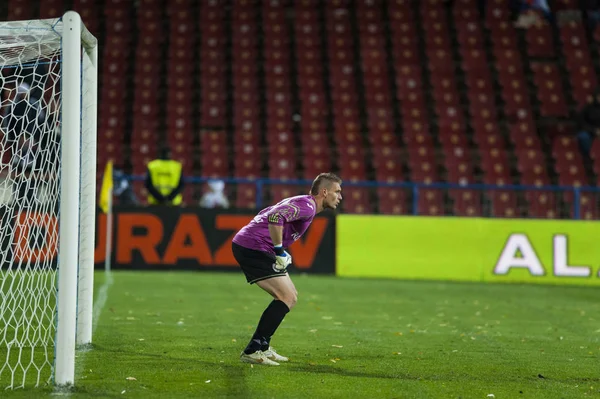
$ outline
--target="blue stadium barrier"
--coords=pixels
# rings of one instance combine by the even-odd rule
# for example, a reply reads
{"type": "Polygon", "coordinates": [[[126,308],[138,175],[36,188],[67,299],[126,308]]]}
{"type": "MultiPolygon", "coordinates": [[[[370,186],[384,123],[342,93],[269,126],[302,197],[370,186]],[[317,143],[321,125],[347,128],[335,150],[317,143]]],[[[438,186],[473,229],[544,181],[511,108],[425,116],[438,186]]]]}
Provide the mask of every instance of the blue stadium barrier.
{"type": "MultiPolygon", "coordinates": [[[[572,192],[574,197],[573,206],[573,219],[581,219],[581,197],[582,193],[600,193],[600,187],[584,186],[579,187],[550,185],[550,186],[506,185],[473,184],[433,183],[427,184],[423,183],[405,182],[391,183],[371,181],[364,181],[354,182],[344,181],[343,187],[369,187],[374,188],[385,187],[410,189],[412,192],[412,215],[418,215],[418,202],[420,189],[457,189],[491,191],[497,190],[508,191],[512,190],[517,191],[546,191],[567,193],[572,192]]],[[[263,190],[266,185],[277,184],[310,186],[313,180],[283,180],[264,178],[253,179],[235,178],[218,178],[227,184],[255,184],[257,189],[256,192],[256,208],[263,208],[263,190]]],[[[202,184],[215,179],[202,177],[188,177],[184,178],[185,184],[202,184]]],[[[144,180],[146,176],[132,175],[128,178],[133,181],[137,181],[144,180]]]]}

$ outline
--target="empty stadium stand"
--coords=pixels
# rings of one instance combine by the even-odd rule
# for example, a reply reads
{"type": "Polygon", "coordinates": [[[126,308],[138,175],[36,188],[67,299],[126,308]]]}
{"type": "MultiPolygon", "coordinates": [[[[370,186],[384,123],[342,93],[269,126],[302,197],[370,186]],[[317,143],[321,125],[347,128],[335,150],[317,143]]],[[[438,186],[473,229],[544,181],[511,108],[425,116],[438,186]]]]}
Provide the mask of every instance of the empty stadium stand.
{"type": "MultiPolygon", "coordinates": [[[[284,181],[313,178],[318,172],[334,170],[347,182],[374,180],[387,183],[415,182],[422,185],[416,199],[411,189],[391,187],[344,187],[343,212],[356,213],[410,214],[415,200],[419,214],[436,215],[558,218],[573,217],[574,195],[501,188],[513,184],[532,186],[556,185],[578,187],[598,184],[600,173],[600,144],[596,140],[589,160],[580,153],[575,137],[577,112],[597,89],[598,54],[592,45],[600,41],[600,28],[592,26],[579,0],[557,0],[550,2],[554,12],[568,11],[576,16],[524,30],[515,29],[510,0],[488,0],[484,12],[473,0],[455,0],[450,7],[444,0],[141,0],[135,2],[124,0],[9,0],[5,19],[51,18],[70,8],[79,11],[88,27],[101,41],[102,58],[99,119],[99,171],[110,158],[133,174],[143,174],[147,163],[164,143],[184,165],[184,174],[209,177],[231,176],[253,180],[262,176],[282,180],[282,184],[266,186],[264,201],[275,201],[303,190],[284,181]],[[496,185],[496,190],[462,189],[466,184],[496,185]],[[436,182],[454,183],[456,188],[445,190],[427,186],[436,182]]],[[[256,207],[256,185],[249,183],[236,186],[233,203],[239,207],[256,207]]],[[[584,192],[580,198],[583,218],[598,217],[597,199],[584,192]]],[[[201,191],[189,186],[184,195],[187,204],[196,202],[201,191]]],[[[135,184],[139,195],[145,196],[141,183],[135,184]]]]}

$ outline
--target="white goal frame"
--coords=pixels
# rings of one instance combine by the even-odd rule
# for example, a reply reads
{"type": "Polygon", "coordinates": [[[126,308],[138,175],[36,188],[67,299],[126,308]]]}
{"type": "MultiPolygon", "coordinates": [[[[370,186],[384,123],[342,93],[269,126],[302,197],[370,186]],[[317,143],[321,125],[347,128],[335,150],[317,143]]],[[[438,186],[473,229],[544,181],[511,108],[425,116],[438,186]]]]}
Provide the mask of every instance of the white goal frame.
{"type": "MultiPolygon", "coordinates": [[[[83,347],[92,343],[94,263],[96,208],[97,95],[98,75],[98,41],[87,29],[79,14],[69,10],[61,18],[25,21],[0,22],[0,26],[6,37],[24,37],[33,40],[24,57],[43,57],[42,46],[49,46],[59,51],[61,96],[60,109],[60,185],[57,189],[60,193],[60,202],[58,206],[58,255],[56,263],[56,284],[55,288],[56,304],[53,323],[47,322],[54,330],[54,356],[51,365],[50,379],[41,381],[38,373],[36,386],[42,383],[53,383],[58,386],[70,386],[75,384],[75,356],[76,346],[83,347]],[[34,39],[43,33],[44,43],[36,43],[34,39]]],[[[9,39],[2,49],[16,55],[19,51],[19,42],[15,39],[15,46],[9,39]]],[[[23,386],[12,380],[7,389],[24,387],[26,377],[23,373],[23,386]]]]}
{"type": "Polygon", "coordinates": [[[58,305],[55,366],[55,384],[60,385],[74,385],[75,363],[75,343],[81,345],[90,344],[92,340],[93,284],[95,235],[96,191],[97,92],[98,48],[96,38],[87,30],[78,13],[69,10],[62,18],[63,25],[62,46],[62,93],[61,194],[59,228],[58,305]],[[82,129],[82,69],[87,60],[91,64],[90,77],[93,83],[88,94],[93,98],[93,104],[88,111],[92,129],[82,129]],[[88,179],[84,183],[81,179],[82,175],[88,179]],[[80,169],[88,172],[80,174],[80,169]],[[78,208],[78,213],[71,211],[78,208]],[[82,234],[85,228],[87,234],[82,234]]]}

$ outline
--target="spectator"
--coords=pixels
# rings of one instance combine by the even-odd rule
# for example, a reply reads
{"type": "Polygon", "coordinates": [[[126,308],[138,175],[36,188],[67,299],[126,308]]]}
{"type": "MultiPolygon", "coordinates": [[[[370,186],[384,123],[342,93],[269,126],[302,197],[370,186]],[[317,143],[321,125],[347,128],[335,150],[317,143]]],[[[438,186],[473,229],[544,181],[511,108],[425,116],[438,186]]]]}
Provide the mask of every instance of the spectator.
{"type": "Polygon", "coordinates": [[[548,22],[552,22],[552,14],[547,0],[520,0],[518,5],[519,9],[519,15],[515,23],[515,27],[526,29],[536,24],[542,23],[544,19],[548,22]]]}
{"type": "Polygon", "coordinates": [[[121,169],[115,168],[113,171],[113,193],[117,200],[120,205],[138,205],[139,201],[136,196],[133,190],[129,181],[121,169]]]}
{"type": "Polygon", "coordinates": [[[41,177],[33,174],[45,163],[42,157],[42,149],[40,142],[45,130],[45,112],[38,97],[32,94],[32,90],[26,82],[14,82],[14,89],[9,91],[6,105],[3,109],[1,124],[3,135],[3,149],[8,150],[11,157],[10,164],[10,172],[16,197],[14,200],[26,207],[31,207],[35,204],[34,199],[37,194],[38,184],[33,180],[41,177]]]}
{"type": "Polygon", "coordinates": [[[26,134],[33,136],[35,141],[39,141],[45,122],[45,112],[38,97],[31,93],[33,91],[28,84],[24,82],[16,83],[15,89],[10,91],[8,100],[9,104],[4,109],[4,114],[2,120],[2,129],[10,143],[14,143],[19,139],[21,135],[26,134]]]}
{"type": "Polygon", "coordinates": [[[222,180],[214,180],[208,182],[208,186],[210,190],[203,195],[200,201],[200,206],[204,208],[216,208],[218,207],[226,209],[229,208],[229,202],[224,192],[225,185],[222,180]]]}
{"type": "Polygon", "coordinates": [[[35,167],[38,156],[38,152],[39,147],[31,134],[26,133],[22,134],[16,139],[14,144],[11,162],[14,170],[17,174],[31,173],[35,167]]]}
{"type": "Polygon", "coordinates": [[[591,150],[594,137],[600,136],[600,89],[594,95],[588,98],[588,104],[585,105],[581,111],[579,117],[579,131],[577,135],[578,140],[581,151],[585,156],[589,156],[591,150]]]}
{"type": "Polygon", "coordinates": [[[161,150],[159,159],[154,160],[148,163],[145,185],[149,193],[148,199],[148,203],[153,205],[158,204],[162,205],[177,206],[181,205],[182,201],[183,180],[182,169],[182,163],[170,159],[170,150],[166,147],[161,150]]]}

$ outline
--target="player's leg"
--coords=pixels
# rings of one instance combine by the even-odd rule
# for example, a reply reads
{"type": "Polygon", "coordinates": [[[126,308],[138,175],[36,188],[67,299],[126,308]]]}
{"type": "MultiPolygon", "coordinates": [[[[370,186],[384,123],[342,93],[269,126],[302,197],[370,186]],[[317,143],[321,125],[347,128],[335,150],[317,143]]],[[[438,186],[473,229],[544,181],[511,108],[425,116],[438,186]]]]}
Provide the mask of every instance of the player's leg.
{"type": "MultiPolygon", "coordinates": [[[[249,354],[258,351],[269,351],[271,338],[283,320],[285,316],[296,303],[297,299],[297,291],[288,274],[261,280],[256,282],[257,285],[267,292],[272,295],[274,299],[265,310],[260,319],[256,330],[243,353],[249,354]]],[[[273,350],[273,358],[281,361],[285,361],[288,359],[278,355],[273,350]]]]}
{"type": "Polygon", "coordinates": [[[273,296],[275,300],[278,300],[285,303],[290,311],[294,307],[297,301],[297,291],[291,279],[288,274],[255,282],[258,286],[273,296]]]}
{"type": "MultiPolygon", "coordinates": [[[[288,274],[280,279],[273,279],[265,280],[265,284],[261,288],[270,293],[274,297],[274,301],[281,301],[285,303],[290,310],[294,307],[297,301],[297,290],[288,274]]],[[[268,359],[278,362],[285,362],[290,360],[286,357],[278,354],[270,345],[271,339],[278,326],[266,337],[266,344],[263,340],[261,350],[268,359]]],[[[284,320],[282,319],[279,324],[284,320]]]]}
{"type": "MultiPolygon", "coordinates": [[[[284,278],[289,279],[286,272],[278,270],[274,267],[274,255],[272,256],[263,252],[246,248],[233,243],[232,248],[233,254],[245,275],[248,282],[252,284],[256,283],[265,287],[264,289],[276,298],[278,297],[274,295],[285,296],[290,302],[289,289],[278,288],[277,284],[274,285],[269,283],[262,284],[262,282],[284,278]]],[[[274,330],[273,325],[273,318],[280,320],[274,323],[278,326],[285,315],[290,309],[284,302],[278,300],[272,302],[263,313],[256,331],[247,347],[240,355],[240,360],[248,363],[268,365],[278,365],[279,363],[267,357],[262,350],[264,346],[268,351],[269,343],[266,338],[273,334],[268,332],[274,330]]]]}

